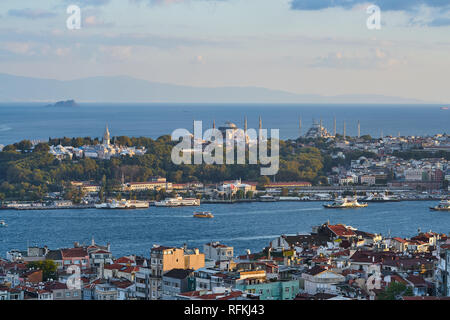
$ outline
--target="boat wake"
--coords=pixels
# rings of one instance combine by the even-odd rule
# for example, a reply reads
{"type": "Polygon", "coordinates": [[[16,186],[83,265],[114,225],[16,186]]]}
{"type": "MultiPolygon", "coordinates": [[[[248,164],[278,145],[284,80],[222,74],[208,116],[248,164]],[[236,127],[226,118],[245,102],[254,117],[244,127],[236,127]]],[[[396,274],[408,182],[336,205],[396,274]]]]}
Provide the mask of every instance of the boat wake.
{"type": "Polygon", "coordinates": [[[0,132],[3,132],[12,130],[12,128],[8,126],[4,125],[0,125],[0,132]]]}

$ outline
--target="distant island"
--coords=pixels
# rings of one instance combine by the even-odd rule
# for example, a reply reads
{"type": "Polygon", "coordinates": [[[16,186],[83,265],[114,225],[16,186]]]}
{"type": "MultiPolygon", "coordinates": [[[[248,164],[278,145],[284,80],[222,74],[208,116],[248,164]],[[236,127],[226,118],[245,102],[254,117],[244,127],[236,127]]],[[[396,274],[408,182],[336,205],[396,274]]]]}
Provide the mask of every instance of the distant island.
{"type": "Polygon", "coordinates": [[[76,100],[67,100],[65,101],[59,101],[54,104],[47,105],[47,107],[75,107],[80,106],[74,101],[76,100]]]}

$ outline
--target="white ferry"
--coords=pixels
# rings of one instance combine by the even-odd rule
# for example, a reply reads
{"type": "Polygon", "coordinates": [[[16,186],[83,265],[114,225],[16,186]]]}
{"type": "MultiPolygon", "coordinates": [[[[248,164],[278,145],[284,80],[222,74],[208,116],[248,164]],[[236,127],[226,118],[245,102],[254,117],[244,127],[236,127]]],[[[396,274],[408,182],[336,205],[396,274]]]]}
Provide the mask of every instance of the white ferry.
{"type": "Polygon", "coordinates": [[[113,199],[115,200],[110,200],[105,203],[97,204],[94,206],[98,209],[134,209],[145,208],[149,208],[149,202],[145,201],[132,200],[120,199],[122,200],[117,200],[113,199]]]}
{"type": "Polygon", "coordinates": [[[262,196],[258,199],[262,202],[274,202],[278,201],[272,196],[270,195],[264,195],[262,196]]]}
{"type": "Polygon", "coordinates": [[[434,207],[430,207],[430,210],[437,211],[450,211],[450,200],[442,200],[438,205],[434,207]]]}
{"type": "Polygon", "coordinates": [[[176,197],[174,198],[167,198],[161,201],[155,202],[155,206],[160,207],[169,207],[188,206],[199,206],[200,204],[200,199],[192,198],[187,198],[183,199],[182,197],[176,197]]]}
{"type": "Polygon", "coordinates": [[[377,194],[371,194],[365,198],[364,197],[364,201],[371,202],[397,202],[401,200],[396,197],[390,196],[388,196],[384,193],[381,193],[377,194]]]}
{"type": "Polygon", "coordinates": [[[366,203],[360,203],[355,199],[357,198],[352,199],[342,198],[338,198],[331,204],[324,204],[323,206],[326,208],[338,209],[353,208],[359,208],[366,207],[369,205],[366,203]]]}

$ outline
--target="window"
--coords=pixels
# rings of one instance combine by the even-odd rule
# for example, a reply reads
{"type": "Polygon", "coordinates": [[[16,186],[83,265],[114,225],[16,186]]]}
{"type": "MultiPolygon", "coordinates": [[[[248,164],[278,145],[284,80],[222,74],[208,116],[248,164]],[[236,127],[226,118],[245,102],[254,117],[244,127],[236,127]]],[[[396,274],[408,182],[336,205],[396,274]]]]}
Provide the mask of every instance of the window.
{"type": "Polygon", "coordinates": [[[70,292],[66,292],[66,297],[70,297],[71,295],[71,293],[70,292]]]}

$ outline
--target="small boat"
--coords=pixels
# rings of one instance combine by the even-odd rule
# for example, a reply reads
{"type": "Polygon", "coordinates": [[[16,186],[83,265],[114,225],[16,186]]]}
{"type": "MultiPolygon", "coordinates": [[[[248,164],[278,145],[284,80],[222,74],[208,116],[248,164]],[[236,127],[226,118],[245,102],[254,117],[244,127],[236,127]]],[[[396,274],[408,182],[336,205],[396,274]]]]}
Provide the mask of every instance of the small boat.
{"type": "Polygon", "coordinates": [[[326,204],[322,205],[326,208],[331,209],[338,209],[355,208],[359,208],[366,207],[369,205],[366,203],[358,203],[357,199],[337,198],[333,203],[329,204],[326,204]]]}
{"type": "Polygon", "coordinates": [[[1,219],[0,223],[0,227],[7,227],[8,226],[3,219],[2,221],[1,219]]]}
{"type": "Polygon", "coordinates": [[[212,218],[214,217],[212,213],[207,211],[203,212],[194,212],[193,217],[196,218],[212,218]]]}
{"type": "Polygon", "coordinates": [[[444,110],[449,110],[449,107],[442,107],[439,109],[444,110]]]}
{"type": "Polygon", "coordinates": [[[438,205],[434,207],[430,207],[430,210],[435,211],[450,211],[450,200],[442,200],[438,205]]]}

